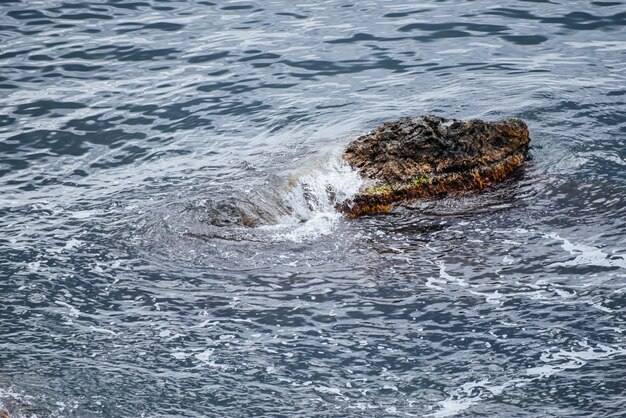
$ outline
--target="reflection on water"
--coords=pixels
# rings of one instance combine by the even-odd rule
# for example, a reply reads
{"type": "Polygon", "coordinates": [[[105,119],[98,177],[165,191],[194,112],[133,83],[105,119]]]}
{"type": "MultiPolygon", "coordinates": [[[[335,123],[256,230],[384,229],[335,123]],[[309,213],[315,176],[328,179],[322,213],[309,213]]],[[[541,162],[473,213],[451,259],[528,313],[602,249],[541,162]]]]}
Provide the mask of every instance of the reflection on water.
{"type": "Polygon", "coordinates": [[[548,1],[462,2],[450,0],[411,5],[401,2],[330,0],[322,3],[175,1],[28,2],[15,0],[0,9],[0,330],[0,405],[16,416],[523,416],[620,415],[626,406],[623,396],[626,254],[626,116],[626,18],[623,1],[596,1],[583,4],[548,1]],[[334,212],[333,203],[353,193],[360,180],[336,160],[348,141],[385,120],[425,113],[492,119],[514,116],[528,121],[533,142],[524,176],[479,195],[423,202],[382,215],[349,220],[334,212]]]}

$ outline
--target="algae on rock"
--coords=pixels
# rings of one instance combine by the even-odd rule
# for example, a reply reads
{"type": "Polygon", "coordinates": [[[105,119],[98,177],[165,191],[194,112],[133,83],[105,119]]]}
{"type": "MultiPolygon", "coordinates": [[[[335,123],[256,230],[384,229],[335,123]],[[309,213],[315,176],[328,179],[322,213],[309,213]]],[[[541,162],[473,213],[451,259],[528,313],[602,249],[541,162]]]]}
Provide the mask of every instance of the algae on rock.
{"type": "Polygon", "coordinates": [[[514,118],[496,122],[488,122],[476,119],[463,121],[430,115],[415,117],[408,117],[384,123],[370,132],[352,141],[345,150],[343,157],[348,164],[359,172],[365,181],[364,185],[356,196],[338,205],[338,209],[352,218],[363,214],[389,211],[395,204],[431,197],[439,197],[452,193],[461,193],[483,189],[488,185],[509,178],[524,161],[530,140],[527,125],[519,119],[514,118]]]}

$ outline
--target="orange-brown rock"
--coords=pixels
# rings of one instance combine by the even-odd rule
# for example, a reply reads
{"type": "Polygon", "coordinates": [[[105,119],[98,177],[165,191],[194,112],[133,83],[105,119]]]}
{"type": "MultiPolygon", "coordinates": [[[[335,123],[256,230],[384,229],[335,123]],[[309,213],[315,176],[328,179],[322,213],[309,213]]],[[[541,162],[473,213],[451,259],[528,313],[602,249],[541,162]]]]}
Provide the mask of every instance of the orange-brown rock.
{"type": "Polygon", "coordinates": [[[430,115],[410,117],[385,123],[350,143],[342,156],[348,164],[359,171],[365,181],[364,185],[355,197],[338,205],[338,209],[351,217],[367,213],[386,212],[396,204],[425,198],[440,197],[448,194],[479,190],[490,184],[501,181],[511,176],[524,161],[530,140],[527,125],[519,119],[511,119],[495,122],[476,120],[461,121],[430,115]]]}

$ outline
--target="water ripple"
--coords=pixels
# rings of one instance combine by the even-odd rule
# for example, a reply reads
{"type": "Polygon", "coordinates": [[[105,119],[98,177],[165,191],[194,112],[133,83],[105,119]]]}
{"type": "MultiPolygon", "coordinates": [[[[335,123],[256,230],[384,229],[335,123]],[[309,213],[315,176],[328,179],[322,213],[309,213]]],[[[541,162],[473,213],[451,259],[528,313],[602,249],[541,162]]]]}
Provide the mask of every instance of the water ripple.
{"type": "Polygon", "coordinates": [[[7,1],[0,12],[0,92],[0,364],[0,405],[16,416],[293,416],[620,415],[623,411],[624,308],[626,187],[624,2],[615,0],[564,4],[554,1],[442,1],[419,5],[371,0],[292,4],[274,0],[260,2],[50,1],[39,7],[28,2],[7,1]],[[532,139],[531,158],[520,176],[480,195],[419,202],[383,215],[346,220],[333,210],[333,200],[359,186],[353,172],[336,167],[337,157],[350,140],[387,119],[432,112],[452,117],[496,119],[515,115],[528,121],[532,139]]]}

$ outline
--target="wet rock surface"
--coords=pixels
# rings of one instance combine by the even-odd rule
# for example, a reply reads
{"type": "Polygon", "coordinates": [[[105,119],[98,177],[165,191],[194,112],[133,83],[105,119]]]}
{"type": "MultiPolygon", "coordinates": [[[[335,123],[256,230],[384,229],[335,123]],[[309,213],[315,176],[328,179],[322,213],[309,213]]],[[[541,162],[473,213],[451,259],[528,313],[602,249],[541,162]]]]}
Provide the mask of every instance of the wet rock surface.
{"type": "Polygon", "coordinates": [[[338,208],[349,216],[388,211],[395,204],[422,198],[437,197],[452,193],[460,193],[472,190],[479,190],[492,183],[504,180],[513,174],[524,160],[530,140],[527,126],[522,120],[514,118],[495,122],[490,122],[475,119],[464,121],[430,115],[415,117],[408,117],[385,123],[350,143],[343,156],[346,162],[358,171],[365,180],[365,184],[354,198],[343,202],[338,208]]]}

